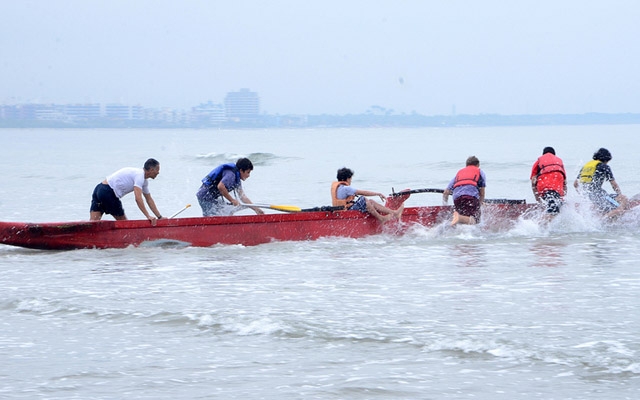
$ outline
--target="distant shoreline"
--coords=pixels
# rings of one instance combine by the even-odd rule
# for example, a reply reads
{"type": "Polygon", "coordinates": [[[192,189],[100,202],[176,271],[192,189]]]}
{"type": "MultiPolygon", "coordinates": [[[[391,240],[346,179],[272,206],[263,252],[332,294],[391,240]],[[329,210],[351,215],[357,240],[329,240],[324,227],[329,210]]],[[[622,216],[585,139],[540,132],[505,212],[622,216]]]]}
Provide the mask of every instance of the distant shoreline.
{"type": "Polygon", "coordinates": [[[100,119],[68,122],[26,119],[0,119],[0,129],[7,128],[53,128],[57,129],[96,128],[121,129],[204,129],[216,128],[221,129],[306,128],[382,128],[386,127],[407,128],[432,127],[529,126],[578,125],[621,125],[640,124],[640,113],[588,113],[584,114],[570,114],[506,115],[494,114],[434,116],[428,116],[417,114],[386,115],[364,114],[330,115],[265,115],[246,121],[225,122],[216,124],[196,123],[180,123],[160,121],[134,120],[112,120],[100,119]]]}

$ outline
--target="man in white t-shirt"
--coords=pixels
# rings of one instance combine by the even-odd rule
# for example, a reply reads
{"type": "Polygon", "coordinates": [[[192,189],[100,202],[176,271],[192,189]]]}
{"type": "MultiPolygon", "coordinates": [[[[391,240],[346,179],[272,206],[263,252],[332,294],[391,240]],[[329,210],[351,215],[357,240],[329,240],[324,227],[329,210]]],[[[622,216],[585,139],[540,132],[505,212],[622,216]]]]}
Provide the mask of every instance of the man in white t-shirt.
{"type": "Polygon", "coordinates": [[[143,169],[130,167],[121,169],[110,175],[102,182],[95,187],[92,197],[90,212],[90,220],[100,220],[105,213],[111,215],[117,220],[127,220],[120,198],[131,192],[134,192],[136,203],[143,214],[155,225],[157,219],[161,219],[162,217],[156,206],[148,188],[148,178],[154,179],[159,174],[160,168],[160,163],[156,160],[150,157],[145,163],[143,169]],[[154,215],[150,214],[146,209],[143,198],[147,201],[146,202],[154,215]]]}

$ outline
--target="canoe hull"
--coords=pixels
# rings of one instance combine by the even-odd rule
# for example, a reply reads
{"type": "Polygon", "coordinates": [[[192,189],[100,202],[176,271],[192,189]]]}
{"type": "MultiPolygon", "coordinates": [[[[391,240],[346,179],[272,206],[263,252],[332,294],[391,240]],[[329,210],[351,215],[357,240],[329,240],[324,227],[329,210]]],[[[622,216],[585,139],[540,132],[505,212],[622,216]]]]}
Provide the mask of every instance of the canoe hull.
{"type": "MultiPolygon", "coordinates": [[[[382,225],[371,215],[357,211],[319,211],[283,214],[247,215],[239,216],[162,219],[153,227],[148,220],[56,222],[44,223],[0,222],[0,243],[36,249],[61,250],[92,248],[123,248],[156,241],[174,241],[197,247],[206,247],[218,244],[238,244],[249,246],[276,241],[294,241],[315,240],[322,237],[347,237],[356,238],[383,233],[401,234],[414,224],[430,227],[449,219],[451,212],[451,206],[434,206],[430,207],[410,207],[405,209],[401,222],[393,221],[382,225]]],[[[490,218],[500,217],[494,223],[508,224],[532,208],[531,204],[498,204],[486,206],[483,212],[490,218]]]]}

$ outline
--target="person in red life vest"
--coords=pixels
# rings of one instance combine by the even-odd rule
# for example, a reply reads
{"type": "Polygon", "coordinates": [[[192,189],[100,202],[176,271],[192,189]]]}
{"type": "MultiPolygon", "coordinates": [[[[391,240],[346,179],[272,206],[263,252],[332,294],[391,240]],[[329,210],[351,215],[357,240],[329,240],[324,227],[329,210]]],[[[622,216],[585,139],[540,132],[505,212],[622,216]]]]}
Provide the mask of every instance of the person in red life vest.
{"type": "Polygon", "coordinates": [[[476,156],[470,156],[466,161],[466,167],[458,171],[456,175],[450,182],[443,194],[443,205],[447,204],[449,195],[453,194],[454,211],[451,225],[453,226],[459,223],[464,224],[475,224],[480,221],[481,213],[481,206],[485,197],[486,177],[483,171],[479,168],[480,162],[476,156]]]}
{"type": "Polygon", "coordinates": [[[545,147],[541,156],[533,164],[530,177],[533,193],[536,201],[544,205],[547,215],[553,215],[558,214],[563,203],[563,200],[567,190],[566,172],[562,160],[557,156],[553,147],[545,147]]]}
{"type": "Polygon", "coordinates": [[[369,213],[383,223],[394,218],[399,219],[404,209],[404,205],[402,205],[396,210],[390,209],[382,205],[371,199],[367,199],[366,196],[378,196],[383,202],[386,198],[382,193],[364,190],[356,189],[351,186],[352,177],[354,173],[351,169],[346,168],[342,168],[337,171],[337,181],[333,182],[331,188],[332,206],[337,207],[341,206],[349,210],[356,210],[369,213]]]}
{"type": "Polygon", "coordinates": [[[619,186],[615,180],[611,169],[608,163],[612,158],[611,153],[605,148],[601,148],[593,155],[593,159],[585,164],[580,171],[577,178],[574,182],[574,186],[578,192],[587,196],[597,210],[605,215],[606,218],[616,218],[629,209],[629,202],[626,196],[623,195],[619,186]],[[609,181],[616,194],[612,195],[606,192],[602,187],[604,181],[609,181]]]}

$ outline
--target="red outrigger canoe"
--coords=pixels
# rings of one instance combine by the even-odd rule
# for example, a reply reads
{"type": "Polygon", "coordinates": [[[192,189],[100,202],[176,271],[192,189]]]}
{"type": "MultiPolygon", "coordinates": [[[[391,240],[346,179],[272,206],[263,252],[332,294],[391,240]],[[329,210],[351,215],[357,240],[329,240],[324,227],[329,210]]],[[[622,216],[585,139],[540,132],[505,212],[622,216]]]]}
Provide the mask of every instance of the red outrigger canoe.
{"type": "MultiPolygon", "coordinates": [[[[369,214],[356,211],[335,210],[331,207],[323,207],[301,212],[276,214],[161,219],[154,227],[146,220],[55,222],[44,223],[0,222],[0,244],[50,250],[125,248],[151,242],[175,242],[198,247],[206,247],[218,244],[238,244],[249,246],[276,241],[298,241],[313,240],[323,237],[343,237],[358,238],[383,232],[401,234],[415,224],[430,227],[448,220],[452,211],[451,206],[405,207],[401,221],[390,221],[383,225],[369,214]]],[[[495,201],[491,204],[486,204],[482,219],[489,218],[492,224],[509,224],[528,211],[536,208],[536,204],[526,204],[524,200],[495,201]]],[[[405,191],[388,198],[387,206],[397,209],[409,196],[405,191]]],[[[419,189],[413,192],[427,191],[419,189]]]]}

